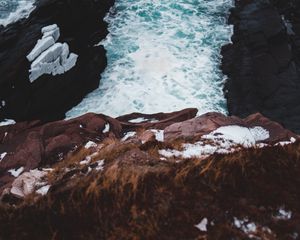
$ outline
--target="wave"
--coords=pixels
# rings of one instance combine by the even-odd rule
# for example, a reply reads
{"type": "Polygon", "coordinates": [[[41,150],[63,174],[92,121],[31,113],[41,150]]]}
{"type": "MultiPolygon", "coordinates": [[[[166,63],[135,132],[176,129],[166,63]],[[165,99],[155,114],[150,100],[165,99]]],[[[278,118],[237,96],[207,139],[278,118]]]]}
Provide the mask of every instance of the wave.
{"type": "Polygon", "coordinates": [[[77,106],[67,113],[67,119],[89,112],[103,113],[112,116],[117,116],[133,112],[142,112],[146,113],[174,111],[188,107],[197,107],[200,114],[212,111],[227,113],[226,104],[223,92],[224,76],[220,70],[220,50],[222,45],[229,42],[232,34],[232,27],[226,24],[230,9],[233,5],[232,0],[182,0],[178,1],[168,0],[117,0],[115,6],[106,18],[110,33],[102,43],[107,50],[108,66],[102,75],[102,79],[99,88],[90,94],[77,106]]]}
{"type": "Polygon", "coordinates": [[[13,23],[23,18],[27,18],[34,9],[35,9],[34,0],[17,0],[19,1],[13,0],[2,0],[0,3],[0,25],[6,26],[11,23],[13,23]]]}

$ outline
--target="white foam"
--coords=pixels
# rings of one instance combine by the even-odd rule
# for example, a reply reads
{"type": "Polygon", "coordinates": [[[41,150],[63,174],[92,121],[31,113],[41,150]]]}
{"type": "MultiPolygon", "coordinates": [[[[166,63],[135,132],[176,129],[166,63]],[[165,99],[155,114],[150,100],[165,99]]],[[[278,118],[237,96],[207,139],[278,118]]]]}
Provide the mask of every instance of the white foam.
{"type": "MultiPolygon", "coordinates": [[[[11,23],[13,23],[23,18],[27,18],[34,9],[35,9],[34,0],[19,0],[17,8],[12,12],[5,18],[0,19],[0,25],[6,26],[11,23]]],[[[12,0],[9,0],[7,1],[0,2],[0,8],[2,3],[4,5],[9,3],[5,3],[12,0]]]]}
{"type": "Polygon", "coordinates": [[[199,0],[166,1],[156,0],[139,0],[133,1],[121,0],[116,2],[115,9],[107,17],[110,33],[102,43],[108,51],[108,66],[102,76],[99,88],[90,94],[77,106],[67,113],[67,118],[78,116],[90,111],[105,114],[112,116],[117,116],[133,112],[142,112],[147,113],[175,111],[188,107],[197,107],[200,114],[212,111],[226,113],[226,103],[223,93],[223,76],[219,68],[220,60],[220,49],[222,45],[229,42],[232,30],[227,24],[228,9],[232,6],[232,0],[209,0],[205,1],[199,0]]]}

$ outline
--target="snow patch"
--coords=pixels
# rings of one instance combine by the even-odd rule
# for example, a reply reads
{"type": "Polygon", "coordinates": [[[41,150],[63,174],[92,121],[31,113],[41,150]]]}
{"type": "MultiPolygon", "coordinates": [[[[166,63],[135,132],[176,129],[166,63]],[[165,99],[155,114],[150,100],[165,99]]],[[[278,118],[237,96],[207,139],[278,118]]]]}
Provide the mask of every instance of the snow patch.
{"type": "Polygon", "coordinates": [[[5,119],[4,121],[0,122],[0,126],[4,126],[16,124],[16,122],[14,120],[10,119],[5,119]]]}
{"type": "Polygon", "coordinates": [[[34,192],[36,190],[37,193],[43,195],[47,194],[48,191],[50,187],[43,179],[47,174],[47,173],[48,172],[35,169],[24,173],[21,175],[16,179],[14,181],[12,184],[11,193],[19,197],[23,197],[34,192]]]}
{"type": "Polygon", "coordinates": [[[105,127],[103,131],[101,132],[105,133],[108,133],[110,130],[110,124],[108,123],[104,125],[106,126],[105,127]]]}
{"type": "Polygon", "coordinates": [[[245,127],[235,126],[224,126],[226,127],[221,127],[207,135],[203,135],[200,141],[190,144],[190,143],[182,145],[183,149],[181,151],[168,149],[159,150],[160,155],[168,158],[175,157],[189,158],[198,157],[203,157],[211,155],[215,153],[226,154],[239,150],[241,146],[247,148],[253,147],[257,147],[261,148],[267,146],[267,144],[261,143],[256,143],[265,140],[269,138],[269,132],[261,127],[255,127],[249,129],[245,127]]]}
{"type": "Polygon", "coordinates": [[[86,143],[85,147],[86,149],[95,148],[97,147],[97,144],[95,142],[91,141],[90,141],[86,143]]]}
{"type": "Polygon", "coordinates": [[[55,24],[44,27],[41,29],[42,35],[43,33],[42,39],[38,40],[37,43],[33,49],[27,56],[28,61],[32,62],[30,72],[29,78],[31,82],[35,81],[37,79],[41,76],[45,74],[51,74],[54,76],[65,73],[75,66],[78,58],[78,55],[69,52],[69,45],[66,43],[56,43],[60,36],[60,31],[59,27],[55,24]]]}
{"type": "Polygon", "coordinates": [[[143,117],[139,118],[129,120],[130,123],[142,123],[147,122],[154,123],[159,121],[156,119],[147,119],[143,117]]]}
{"type": "Polygon", "coordinates": [[[44,186],[37,190],[36,193],[37,193],[43,196],[47,195],[48,192],[51,186],[52,185],[48,185],[44,186]]]}
{"type": "Polygon", "coordinates": [[[281,207],[279,210],[277,215],[276,218],[280,220],[287,220],[291,219],[292,215],[292,212],[284,209],[284,207],[281,207]]]}
{"type": "Polygon", "coordinates": [[[5,153],[0,154],[0,164],[1,162],[5,157],[7,154],[7,152],[3,152],[5,153]]]}
{"type": "Polygon", "coordinates": [[[230,141],[236,144],[242,145],[245,147],[250,147],[255,145],[257,141],[262,141],[267,139],[270,137],[269,132],[265,129],[261,127],[248,128],[235,125],[231,125],[233,126],[227,126],[221,127],[211,133],[207,135],[203,136],[203,138],[208,139],[214,140],[219,139],[223,139],[229,141],[230,141]]]}
{"type": "Polygon", "coordinates": [[[24,167],[21,167],[17,169],[12,169],[7,171],[11,174],[11,175],[15,177],[19,177],[20,174],[24,171],[24,167]]]}
{"type": "Polygon", "coordinates": [[[246,218],[241,220],[235,217],[234,218],[234,225],[245,233],[247,234],[256,232],[257,228],[256,224],[253,222],[248,222],[250,221],[246,218]]]}
{"type": "Polygon", "coordinates": [[[153,129],[149,130],[155,134],[155,136],[156,140],[160,142],[164,142],[164,130],[160,130],[153,129]]]}
{"type": "Polygon", "coordinates": [[[206,233],[207,229],[208,219],[207,218],[203,218],[201,222],[198,224],[194,226],[199,229],[201,231],[205,231],[206,233]]]}
{"type": "Polygon", "coordinates": [[[104,167],[105,160],[104,159],[102,160],[97,161],[98,166],[94,169],[97,171],[103,171],[104,167]]]}
{"type": "Polygon", "coordinates": [[[125,141],[132,137],[136,135],[136,132],[127,132],[124,137],[123,137],[121,141],[125,141]]]}

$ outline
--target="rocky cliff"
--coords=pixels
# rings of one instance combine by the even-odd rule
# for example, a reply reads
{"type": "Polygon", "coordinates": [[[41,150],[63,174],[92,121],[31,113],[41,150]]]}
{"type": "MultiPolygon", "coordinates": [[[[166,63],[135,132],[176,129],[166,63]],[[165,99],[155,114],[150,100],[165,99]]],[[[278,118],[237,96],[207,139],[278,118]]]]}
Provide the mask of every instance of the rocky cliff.
{"type": "MultiPolygon", "coordinates": [[[[44,121],[50,121],[64,118],[65,112],[75,105],[79,103],[86,94],[97,88],[100,79],[100,75],[106,66],[106,54],[105,49],[101,46],[94,46],[107,36],[107,24],[102,20],[114,2],[113,0],[94,1],[90,0],[81,1],[77,0],[68,1],[62,0],[37,0],[35,9],[28,18],[20,20],[14,23],[0,29],[0,120],[6,118],[18,121],[34,119],[40,119],[44,121]],[[37,42],[43,36],[41,29],[49,25],[57,24],[60,30],[59,42],[67,44],[70,48],[78,57],[76,66],[64,74],[54,76],[50,75],[42,75],[32,83],[30,80],[30,62],[26,57],[34,48],[37,42]]],[[[46,71],[44,67],[44,72],[48,72],[49,68],[46,71]]]]}
{"type": "Polygon", "coordinates": [[[260,0],[246,1],[236,1],[236,6],[232,11],[229,22],[234,25],[234,34],[232,38],[232,44],[222,47],[223,63],[222,65],[223,71],[228,77],[225,89],[230,114],[244,117],[256,112],[260,112],[270,118],[281,123],[286,127],[296,132],[300,133],[300,110],[299,106],[300,98],[299,46],[300,28],[300,9],[299,2],[293,0],[279,1],[260,0]]]}
{"type": "Polygon", "coordinates": [[[0,128],[0,200],[0,238],[8,239],[179,239],[297,239],[300,232],[299,183],[300,165],[298,136],[259,114],[255,114],[243,119],[235,117],[227,117],[218,113],[209,113],[196,118],[197,109],[187,109],[182,111],[166,114],[145,115],[136,113],[120,117],[115,119],[101,114],[88,114],[72,120],[43,124],[37,121],[20,123],[0,128]]]}

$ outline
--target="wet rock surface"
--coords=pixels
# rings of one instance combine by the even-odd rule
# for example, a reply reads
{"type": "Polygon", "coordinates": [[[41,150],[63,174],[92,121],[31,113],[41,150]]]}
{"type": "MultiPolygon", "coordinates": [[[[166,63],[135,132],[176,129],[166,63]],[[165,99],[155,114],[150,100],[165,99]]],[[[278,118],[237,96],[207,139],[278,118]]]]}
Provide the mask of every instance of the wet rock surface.
{"type": "Polygon", "coordinates": [[[260,112],[267,117],[282,124],[286,127],[298,133],[300,132],[300,110],[299,106],[300,98],[299,43],[300,6],[298,2],[293,0],[283,1],[256,0],[254,1],[236,1],[236,6],[232,11],[229,22],[234,25],[234,34],[232,38],[232,44],[223,47],[222,51],[223,57],[222,70],[228,77],[225,89],[226,96],[228,103],[228,107],[230,114],[242,117],[245,117],[253,113],[260,112]]]}
{"type": "Polygon", "coordinates": [[[99,85],[100,75],[106,66],[106,54],[105,49],[101,46],[96,46],[107,34],[107,25],[103,20],[104,17],[114,3],[114,0],[96,1],[89,0],[85,1],[74,0],[70,1],[58,0],[41,0],[36,2],[36,8],[27,19],[22,19],[15,23],[11,24],[4,28],[0,28],[0,77],[0,120],[6,118],[20,121],[40,119],[44,121],[58,120],[64,118],[65,112],[75,105],[79,103],[85,95],[95,89],[99,85]],[[79,56],[76,67],[72,69],[64,74],[55,76],[49,75],[44,75],[38,78],[35,82],[31,83],[29,77],[30,62],[25,58],[34,47],[38,39],[42,37],[41,30],[44,26],[55,24],[59,26],[61,35],[58,40],[69,45],[71,50],[79,56]]]}

